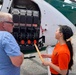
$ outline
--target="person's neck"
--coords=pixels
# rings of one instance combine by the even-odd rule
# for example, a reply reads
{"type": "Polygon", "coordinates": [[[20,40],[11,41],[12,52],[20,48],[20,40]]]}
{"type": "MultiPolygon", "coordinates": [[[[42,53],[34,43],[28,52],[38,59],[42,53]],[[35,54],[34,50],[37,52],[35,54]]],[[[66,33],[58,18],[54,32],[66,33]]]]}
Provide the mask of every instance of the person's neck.
{"type": "Polygon", "coordinates": [[[3,27],[1,25],[0,30],[0,31],[4,31],[3,27]]]}
{"type": "Polygon", "coordinates": [[[63,39],[59,40],[59,42],[61,45],[66,44],[65,40],[61,40],[63,39]]]}
{"type": "Polygon", "coordinates": [[[4,30],[0,28],[0,31],[4,31],[4,30]]]}
{"type": "Polygon", "coordinates": [[[3,31],[1,28],[0,31],[3,31]]]}

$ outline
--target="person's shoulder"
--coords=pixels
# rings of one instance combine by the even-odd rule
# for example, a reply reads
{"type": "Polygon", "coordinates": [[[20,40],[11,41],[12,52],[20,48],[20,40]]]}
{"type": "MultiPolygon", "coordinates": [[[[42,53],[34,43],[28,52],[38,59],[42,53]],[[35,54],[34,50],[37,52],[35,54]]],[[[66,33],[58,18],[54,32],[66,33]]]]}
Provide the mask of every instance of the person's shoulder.
{"type": "Polygon", "coordinates": [[[14,36],[12,34],[6,31],[0,31],[0,35],[4,38],[12,38],[14,36]]]}
{"type": "Polygon", "coordinates": [[[69,50],[66,44],[62,46],[59,52],[60,54],[65,53],[69,53],[69,50]]]}
{"type": "Polygon", "coordinates": [[[4,31],[3,32],[7,34],[12,34],[10,32],[4,31]]]}
{"type": "Polygon", "coordinates": [[[13,35],[9,32],[5,31],[1,32],[6,36],[8,35],[9,36],[13,35]]]}
{"type": "Polygon", "coordinates": [[[0,31],[0,33],[7,34],[12,34],[6,31],[0,31]]]}

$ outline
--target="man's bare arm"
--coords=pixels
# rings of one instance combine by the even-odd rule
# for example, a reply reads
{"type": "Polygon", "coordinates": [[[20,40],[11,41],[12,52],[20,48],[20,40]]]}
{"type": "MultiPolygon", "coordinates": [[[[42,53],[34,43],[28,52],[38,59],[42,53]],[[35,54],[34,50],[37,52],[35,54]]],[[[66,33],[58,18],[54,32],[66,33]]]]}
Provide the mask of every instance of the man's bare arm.
{"type": "Polygon", "coordinates": [[[16,66],[16,67],[20,67],[23,61],[24,57],[23,53],[22,52],[20,56],[12,56],[14,57],[10,56],[10,57],[12,64],[16,66]]]}

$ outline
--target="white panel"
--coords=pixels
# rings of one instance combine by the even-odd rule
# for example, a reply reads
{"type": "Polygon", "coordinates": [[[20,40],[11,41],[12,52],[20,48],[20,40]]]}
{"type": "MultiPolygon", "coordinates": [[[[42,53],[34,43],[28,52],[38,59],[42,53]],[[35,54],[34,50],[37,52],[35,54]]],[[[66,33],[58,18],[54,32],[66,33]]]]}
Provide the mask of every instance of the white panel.
{"type": "Polygon", "coordinates": [[[11,6],[13,0],[3,0],[3,3],[1,11],[6,12],[8,12],[11,6]]]}
{"type": "Polygon", "coordinates": [[[46,32],[45,30],[43,34],[42,33],[40,29],[40,38],[42,35],[46,35],[45,36],[45,45],[53,45],[57,42],[55,38],[55,32],[58,26],[58,25],[62,24],[60,25],[68,25],[73,29],[74,33],[76,30],[75,26],[64,16],[57,10],[52,6],[44,1],[45,0],[42,0],[42,3],[41,0],[32,0],[39,6],[41,13],[41,26],[43,30],[46,29],[46,32]]]}

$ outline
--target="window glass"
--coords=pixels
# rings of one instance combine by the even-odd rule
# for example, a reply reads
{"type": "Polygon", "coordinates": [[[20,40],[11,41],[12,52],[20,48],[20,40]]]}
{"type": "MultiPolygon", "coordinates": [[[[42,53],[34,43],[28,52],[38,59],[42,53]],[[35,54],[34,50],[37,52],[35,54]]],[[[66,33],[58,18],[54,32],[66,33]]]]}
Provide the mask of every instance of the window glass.
{"type": "Polygon", "coordinates": [[[69,1],[76,2],[76,0],[71,0],[69,1]]]}
{"type": "Polygon", "coordinates": [[[3,0],[0,0],[0,11],[3,3],[3,0]]]}

